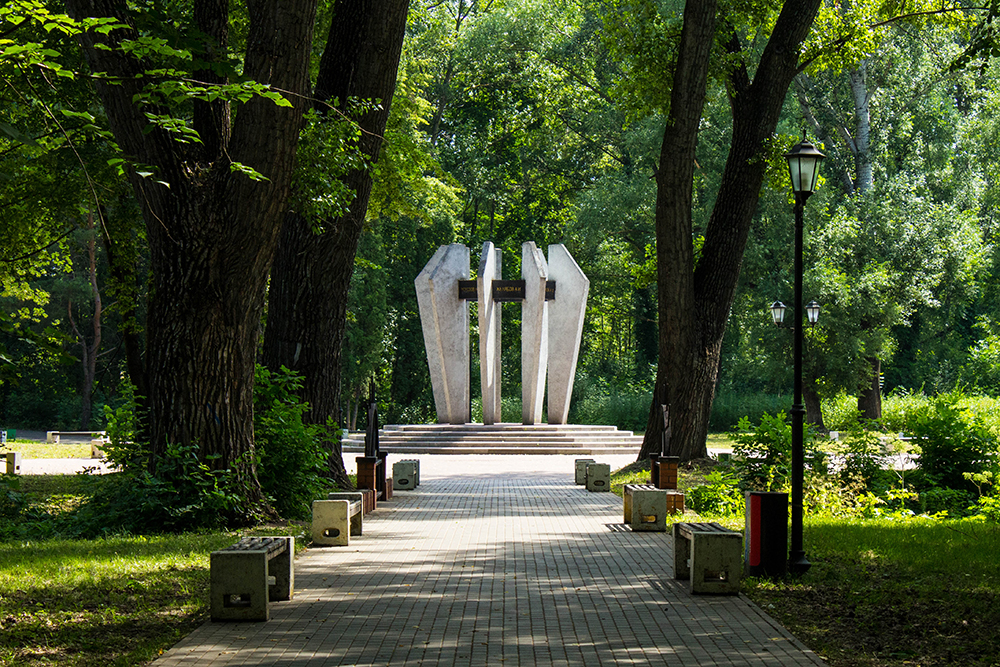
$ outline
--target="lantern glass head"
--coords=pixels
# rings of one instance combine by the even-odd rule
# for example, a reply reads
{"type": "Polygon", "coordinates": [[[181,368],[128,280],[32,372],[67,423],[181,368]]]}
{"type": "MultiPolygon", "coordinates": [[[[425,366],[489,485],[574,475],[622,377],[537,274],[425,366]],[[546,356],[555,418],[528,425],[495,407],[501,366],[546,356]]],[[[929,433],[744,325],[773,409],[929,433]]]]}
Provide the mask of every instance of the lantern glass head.
{"type": "Polygon", "coordinates": [[[819,151],[816,147],[803,136],[803,141],[795,145],[785,156],[789,166],[789,170],[793,192],[797,195],[809,195],[814,192],[817,184],[819,169],[819,164],[826,156],[819,151]]]}
{"type": "Polygon", "coordinates": [[[815,301],[810,301],[810,303],[806,305],[805,309],[807,314],[808,320],[811,325],[815,325],[818,321],[819,316],[820,312],[820,305],[815,301]]]}
{"type": "Polygon", "coordinates": [[[786,306],[777,300],[770,307],[772,317],[774,324],[778,326],[782,325],[786,309],[786,306]]]}

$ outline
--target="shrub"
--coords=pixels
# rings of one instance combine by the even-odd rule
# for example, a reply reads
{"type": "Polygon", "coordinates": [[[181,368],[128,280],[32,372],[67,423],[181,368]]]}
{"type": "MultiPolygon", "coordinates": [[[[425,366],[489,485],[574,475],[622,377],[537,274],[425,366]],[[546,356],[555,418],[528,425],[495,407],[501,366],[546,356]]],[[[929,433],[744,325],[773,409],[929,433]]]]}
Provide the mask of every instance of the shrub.
{"type": "MultiPolygon", "coordinates": [[[[251,524],[264,519],[257,504],[251,501],[250,491],[233,469],[215,470],[210,466],[212,457],[202,461],[198,445],[170,443],[156,458],[155,474],[149,471],[150,447],[138,434],[139,415],[136,409],[134,388],[124,389],[125,403],[117,409],[106,409],[110,442],[106,451],[113,466],[119,471],[77,512],[72,531],[84,537],[112,533],[152,533],[251,524]]],[[[276,374],[258,367],[255,395],[256,468],[261,489],[274,509],[286,517],[300,518],[308,513],[310,503],[326,485],[323,475],[327,465],[327,451],[323,441],[328,430],[304,424],[301,417],[309,407],[293,393],[301,387],[301,379],[285,369],[276,374]]]]}
{"type": "Polygon", "coordinates": [[[140,434],[140,421],[144,415],[139,411],[134,386],[127,380],[122,381],[120,393],[121,405],[115,409],[105,404],[104,412],[107,423],[106,432],[110,441],[103,448],[108,463],[113,469],[138,471],[144,469],[148,464],[150,455],[149,448],[142,441],[140,434]]]}
{"type": "Polygon", "coordinates": [[[933,487],[920,492],[918,501],[920,512],[924,514],[933,515],[944,513],[950,517],[965,517],[975,512],[969,507],[974,504],[974,495],[967,490],[933,487]]]}
{"type": "Polygon", "coordinates": [[[98,489],[91,499],[80,507],[69,531],[84,538],[112,534],[175,532],[200,528],[216,528],[229,525],[244,525],[259,521],[262,517],[248,512],[249,499],[231,470],[213,470],[199,458],[198,446],[194,444],[184,445],[170,443],[158,458],[155,475],[144,469],[130,468],[116,474],[98,489]]]}
{"type": "Polygon", "coordinates": [[[857,406],[857,397],[842,393],[831,399],[823,399],[821,407],[825,427],[832,431],[849,431],[858,421],[860,413],[857,406]]]}
{"type": "Polygon", "coordinates": [[[836,517],[851,516],[857,512],[857,499],[865,490],[864,484],[856,479],[816,472],[811,472],[804,475],[803,486],[803,503],[805,511],[811,515],[823,515],[836,517]]]}
{"type": "Polygon", "coordinates": [[[709,425],[711,431],[720,432],[729,431],[738,427],[739,422],[742,417],[746,417],[752,421],[760,420],[763,415],[778,412],[791,403],[790,397],[782,394],[748,393],[725,392],[718,394],[713,402],[709,425]]]}
{"type": "Polygon", "coordinates": [[[733,515],[743,515],[745,505],[744,494],[740,487],[738,478],[727,468],[719,467],[706,475],[704,479],[705,483],[688,490],[686,499],[690,507],[700,514],[733,515]]]}
{"type": "Polygon", "coordinates": [[[274,507],[283,517],[299,519],[308,517],[311,503],[329,484],[323,476],[328,467],[328,440],[337,438],[339,433],[333,423],[326,428],[305,424],[302,417],[309,407],[295,394],[301,387],[302,381],[299,375],[283,367],[276,373],[258,365],[255,388],[255,441],[258,459],[258,478],[262,488],[274,507]]]}
{"type": "Polygon", "coordinates": [[[969,512],[993,523],[1000,523],[1000,493],[998,493],[998,481],[1000,481],[1000,472],[993,470],[980,473],[967,473],[962,476],[976,487],[979,497],[974,505],[968,508],[969,512]]]}
{"type": "Polygon", "coordinates": [[[839,473],[844,482],[860,481],[866,489],[872,489],[885,475],[885,466],[888,460],[888,453],[881,437],[872,424],[863,425],[856,421],[844,435],[842,440],[836,445],[837,453],[844,459],[839,473]]]}
{"type": "Polygon", "coordinates": [[[25,496],[20,491],[20,480],[18,476],[14,475],[0,474],[0,520],[6,523],[10,520],[16,519],[21,513],[27,504],[25,496]]]}
{"type": "Polygon", "coordinates": [[[908,432],[915,417],[926,409],[930,402],[929,398],[922,393],[904,389],[897,389],[882,400],[882,417],[880,421],[883,430],[890,433],[901,433],[908,432]]]}
{"type": "Polygon", "coordinates": [[[652,397],[651,393],[644,388],[634,385],[618,386],[610,385],[603,380],[584,376],[574,389],[574,399],[571,405],[571,423],[613,425],[620,429],[634,431],[644,431],[647,424],[652,397]]]}
{"type": "MultiPolygon", "coordinates": [[[[741,418],[737,426],[729,435],[734,442],[733,452],[735,456],[734,466],[744,490],[761,491],[776,491],[785,488],[788,484],[791,461],[792,427],[783,411],[776,415],[764,414],[756,426],[746,417],[741,418]]],[[[811,462],[811,467],[815,469],[823,468],[823,454],[814,448],[815,432],[808,424],[803,424],[803,442],[806,460],[811,462]]]]}
{"type": "Polygon", "coordinates": [[[957,395],[951,394],[938,397],[928,406],[917,414],[911,426],[911,431],[920,449],[918,461],[929,483],[944,488],[970,488],[968,481],[963,477],[963,473],[980,473],[992,468],[997,446],[996,439],[980,420],[961,411],[957,404],[957,395]]]}

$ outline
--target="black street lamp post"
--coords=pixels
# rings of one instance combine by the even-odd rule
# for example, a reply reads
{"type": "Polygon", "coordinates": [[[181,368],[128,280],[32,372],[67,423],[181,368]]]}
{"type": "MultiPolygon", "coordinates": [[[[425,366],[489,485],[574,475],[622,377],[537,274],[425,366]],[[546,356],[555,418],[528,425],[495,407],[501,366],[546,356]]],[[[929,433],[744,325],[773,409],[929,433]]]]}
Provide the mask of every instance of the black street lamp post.
{"type": "MultiPolygon", "coordinates": [[[[793,338],[794,381],[793,404],[791,409],[792,425],[792,488],[791,511],[791,543],[789,557],[789,570],[794,574],[802,574],[811,567],[803,548],[803,491],[804,457],[803,429],[805,412],[802,396],[803,305],[802,300],[803,265],[803,216],[805,201],[815,191],[820,161],[826,157],[803,137],[803,141],[796,145],[786,154],[795,200],[795,247],[794,251],[793,338]]],[[[815,324],[819,311],[819,305],[812,301],[807,308],[810,323],[815,324]]],[[[776,324],[784,315],[784,306],[776,302],[771,308],[776,324]]]]}

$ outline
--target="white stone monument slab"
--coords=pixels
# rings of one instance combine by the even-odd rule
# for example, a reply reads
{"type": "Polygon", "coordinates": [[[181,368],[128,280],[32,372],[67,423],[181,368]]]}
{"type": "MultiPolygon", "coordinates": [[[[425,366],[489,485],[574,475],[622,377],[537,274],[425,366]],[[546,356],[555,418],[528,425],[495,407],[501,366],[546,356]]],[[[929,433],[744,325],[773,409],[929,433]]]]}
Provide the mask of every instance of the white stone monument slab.
{"type": "Polygon", "coordinates": [[[501,422],[501,304],[493,300],[492,281],[501,279],[501,251],[488,241],[483,244],[477,277],[479,340],[483,422],[486,426],[501,422]]]}
{"type": "Polygon", "coordinates": [[[537,424],[541,422],[545,386],[548,352],[548,311],[545,295],[548,277],[547,264],[543,254],[533,242],[524,242],[522,246],[522,277],[525,281],[525,296],[522,306],[521,344],[522,348],[522,424],[537,424]]]}
{"type": "Polygon", "coordinates": [[[439,423],[463,424],[471,421],[470,406],[470,375],[469,310],[466,301],[459,299],[458,281],[468,279],[470,274],[470,253],[468,248],[460,243],[440,247],[415,280],[422,327],[437,415],[439,423]]]}
{"type": "Polygon", "coordinates": [[[589,281],[564,245],[554,244],[548,247],[548,277],[556,283],[555,300],[548,302],[548,390],[547,415],[549,424],[563,424],[567,422],[581,342],[584,319],[589,291],[589,281]]]}

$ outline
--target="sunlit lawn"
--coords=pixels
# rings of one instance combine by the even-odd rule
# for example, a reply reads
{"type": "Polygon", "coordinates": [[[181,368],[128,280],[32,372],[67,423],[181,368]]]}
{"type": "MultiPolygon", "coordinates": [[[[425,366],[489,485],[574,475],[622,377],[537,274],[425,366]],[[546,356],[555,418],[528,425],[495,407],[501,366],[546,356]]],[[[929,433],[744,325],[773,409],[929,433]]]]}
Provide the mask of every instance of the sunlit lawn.
{"type": "Polygon", "coordinates": [[[89,443],[65,443],[53,444],[27,440],[17,440],[8,442],[0,452],[21,452],[22,458],[31,459],[77,458],[91,458],[91,449],[89,443]]]}

